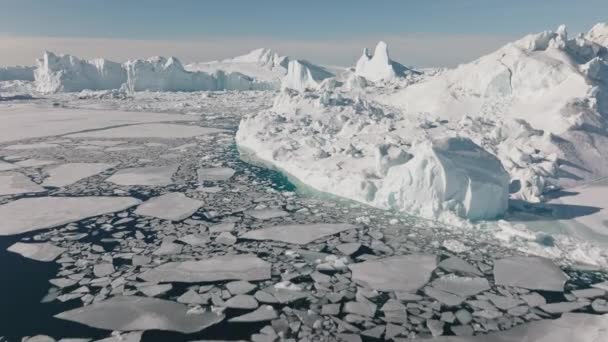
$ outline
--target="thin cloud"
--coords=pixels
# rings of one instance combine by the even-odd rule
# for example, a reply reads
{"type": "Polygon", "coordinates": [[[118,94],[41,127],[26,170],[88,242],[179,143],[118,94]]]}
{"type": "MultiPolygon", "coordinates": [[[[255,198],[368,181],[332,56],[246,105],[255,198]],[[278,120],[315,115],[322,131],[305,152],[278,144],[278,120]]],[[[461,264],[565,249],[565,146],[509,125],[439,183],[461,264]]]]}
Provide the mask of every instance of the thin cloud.
{"type": "Polygon", "coordinates": [[[379,39],[389,43],[389,47],[392,58],[404,64],[420,67],[451,66],[470,61],[484,54],[491,52],[514,38],[507,36],[477,35],[455,35],[414,33],[397,36],[373,36],[354,39],[338,40],[290,40],[271,38],[236,39],[232,38],[221,39],[179,40],[143,40],[92,38],[48,37],[26,37],[0,33],[0,44],[3,48],[3,52],[0,56],[0,65],[35,65],[35,59],[40,57],[45,50],[72,55],[87,59],[99,57],[117,61],[160,55],[165,56],[175,56],[186,62],[215,60],[243,54],[250,50],[262,47],[272,48],[283,54],[312,61],[320,64],[352,66],[361,54],[364,47],[373,48],[379,39]]]}

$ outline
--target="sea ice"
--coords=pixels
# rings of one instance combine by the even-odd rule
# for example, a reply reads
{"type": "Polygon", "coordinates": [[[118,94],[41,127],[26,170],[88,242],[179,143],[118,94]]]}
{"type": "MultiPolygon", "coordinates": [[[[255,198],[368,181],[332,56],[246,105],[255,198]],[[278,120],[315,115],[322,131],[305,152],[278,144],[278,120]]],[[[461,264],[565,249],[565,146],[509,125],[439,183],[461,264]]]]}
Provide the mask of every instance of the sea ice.
{"type": "Polygon", "coordinates": [[[158,186],[164,186],[172,184],[172,177],[179,167],[176,164],[175,166],[147,167],[140,167],[123,169],[119,170],[106,180],[106,181],[121,185],[135,185],[158,186]]]}
{"type": "Polygon", "coordinates": [[[286,216],[290,215],[287,212],[281,209],[275,208],[270,208],[266,209],[259,209],[249,210],[245,212],[245,214],[259,220],[267,220],[286,216]]]}
{"type": "Polygon", "coordinates": [[[563,292],[565,283],[569,279],[560,268],[555,265],[551,260],[539,257],[522,257],[516,256],[495,261],[494,266],[495,285],[519,287],[535,290],[554,291],[563,292]]]}
{"type": "Polygon", "coordinates": [[[595,315],[579,313],[567,313],[555,320],[541,320],[514,327],[508,330],[490,334],[467,337],[447,336],[437,338],[433,341],[440,342],[514,342],[518,341],[551,342],[594,341],[603,341],[608,339],[608,331],[604,328],[608,323],[608,315],[595,315]]]}
{"type": "Polygon", "coordinates": [[[250,322],[257,322],[270,321],[276,319],[278,315],[274,308],[269,305],[263,305],[256,310],[250,313],[235,317],[228,320],[230,322],[237,323],[250,322]]]}
{"type": "Polygon", "coordinates": [[[359,284],[380,291],[399,291],[410,292],[415,291],[427,284],[430,279],[432,273],[437,266],[437,257],[430,255],[422,255],[414,254],[410,255],[397,256],[348,265],[352,272],[352,279],[359,284]]]}
{"type": "Polygon", "coordinates": [[[23,174],[18,172],[0,172],[0,196],[9,195],[21,194],[26,193],[31,193],[42,192],[46,191],[43,187],[31,181],[31,179],[23,174]]]}
{"type": "Polygon", "coordinates": [[[152,122],[162,122],[169,121],[173,122],[186,121],[192,121],[192,117],[187,115],[140,112],[132,112],[108,110],[50,108],[42,108],[31,105],[19,104],[0,108],[0,143],[8,142],[17,140],[60,135],[103,128],[152,122]]]}
{"type": "Polygon", "coordinates": [[[58,247],[52,244],[47,242],[41,243],[27,243],[17,242],[9,247],[7,250],[8,251],[22,255],[24,257],[34,260],[44,262],[49,262],[54,260],[60,255],[67,250],[64,248],[58,247]]]}
{"type": "Polygon", "coordinates": [[[19,168],[20,166],[10,163],[0,160],[0,171],[4,171],[13,170],[19,168]]]}
{"type": "Polygon", "coordinates": [[[234,175],[235,171],[234,169],[226,167],[222,167],[220,168],[200,168],[197,170],[198,178],[198,183],[203,183],[203,181],[225,181],[229,179],[234,175]]]}
{"type": "Polygon", "coordinates": [[[490,285],[486,279],[481,277],[461,277],[453,275],[448,275],[435,279],[431,284],[433,287],[439,290],[457,295],[459,296],[466,297],[472,296],[490,289],[490,285]]]}
{"type": "Polygon", "coordinates": [[[334,235],[347,230],[356,228],[356,226],[348,224],[303,224],[299,225],[284,225],[266,228],[252,230],[240,236],[239,238],[255,240],[263,240],[278,241],[282,242],[302,245],[307,244],[326,236],[334,235]]]}
{"type": "Polygon", "coordinates": [[[172,221],[181,221],[189,217],[202,206],[203,202],[190,198],[181,193],[169,193],[156,197],[152,198],[140,205],[135,211],[136,215],[150,216],[172,221]]]}
{"type": "Polygon", "coordinates": [[[13,235],[43,229],[50,228],[87,218],[123,210],[136,205],[141,201],[131,197],[39,197],[37,198],[26,198],[17,200],[0,206],[0,215],[3,219],[0,222],[0,236],[13,235]]]}
{"type": "Polygon", "coordinates": [[[68,137],[81,138],[162,138],[166,139],[187,138],[203,135],[228,132],[222,129],[203,127],[194,125],[189,125],[154,123],[149,124],[142,124],[95,130],[68,135],[68,137]]]}
{"type": "Polygon", "coordinates": [[[195,333],[220,322],[224,319],[223,315],[208,310],[201,313],[188,313],[188,306],[170,301],[153,298],[128,296],[118,296],[83,307],[63,312],[54,317],[75,322],[99,329],[118,331],[159,330],[172,331],[184,333],[195,333]]]}
{"type": "Polygon", "coordinates": [[[212,257],[204,260],[176,262],[171,262],[160,265],[139,275],[141,279],[151,282],[183,282],[188,283],[209,282],[227,280],[245,280],[250,281],[270,279],[270,264],[253,255],[241,254],[243,255],[228,255],[212,257]]]}
{"type": "Polygon", "coordinates": [[[55,187],[61,187],[70,185],[80,180],[97,174],[115,166],[115,164],[101,163],[69,163],[50,167],[44,169],[49,176],[43,181],[42,186],[55,187]]]}

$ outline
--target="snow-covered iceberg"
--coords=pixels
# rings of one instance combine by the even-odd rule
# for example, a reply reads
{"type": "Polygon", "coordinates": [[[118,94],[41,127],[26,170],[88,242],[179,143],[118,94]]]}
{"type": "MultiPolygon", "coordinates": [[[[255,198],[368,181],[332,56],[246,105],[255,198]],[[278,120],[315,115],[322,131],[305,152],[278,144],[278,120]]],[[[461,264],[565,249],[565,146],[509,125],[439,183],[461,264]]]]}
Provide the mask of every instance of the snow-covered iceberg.
{"type": "Polygon", "coordinates": [[[77,92],[86,89],[95,90],[119,89],[121,85],[127,81],[127,76],[125,71],[120,64],[102,59],[96,59],[88,61],[69,55],[56,55],[50,52],[45,52],[42,58],[37,60],[37,67],[34,72],[36,86],[36,90],[42,93],[71,92],[77,92]]]}
{"type": "Polygon", "coordinates": [[[86,90],[109,90],[118,89],[124,86],[130,91],[207,91],[230,90],[267,90],[278,89],[278,82],[263,82],[238,72],[230,72],[220,69],[215,70],[209,73],[201,71],[188,71],[176,57],[153,57],[146,59],[131,60],[121,64],[103,59],[96,59],[88,61],[69,55],[56,55],[47,51],[42,58],[38,60],[38,67],[34,70],[36,90],[42,93],[75,92],[86,90]]]}
{"type": "Polygon", "coordinates": [[[370,55],[367,48],[364,49],[363,54],[356,63],[355,74],[373,82],[386,81],[390,81],[400,77],[405,77],[412,71],[404,66],[394,61],[389,58],[388,45],[381,40],[376,47],[373,55],[370,55]]]}
{"type": "Polygon", "coordinates": [[[584,181],[608,175],[608,137],[605,133],[608,126],[608,53],[606,47],[601,45],[605,25],[597,25],[590,33],[569,39],[565,28],[529,35],[475,61],[418,82],[392,94],[375,97],[378,101],[397,108],[409,116],[420,120],[449,122],[433,132],[449,129],[457,130],[498,156],[513,178],[517,198],[533,202],[542,201],[545,193],[559,187],[569,187],[584,181]]]}
{"type": "Polygon", "coordinates": [[[332,73],[321,67],[302,60],[293,60],[289,62],[288,67],[287,75],[283,78],[281,86],[283,88],[287,88],[302,91],[308,89],[317,89],[323,80],[334,76],[332,73]]]}
{"type": "Polygon", "coordinates": [[[253,79],[257,84],[265,84],[268,89],[279,89],[282,78],[286,75],[289,61],[289,57],[281,55],[270,49],[261,48],[252,51],[244,55],[217,61],[192,63],[185,66],[186,70],[191,71],[200,71],[212,74],[219,71],[231,73],[239,73],[247,76],[253,79]]]}
{"type": "Polygon", "coordinates": [[[357,70],[346,77],[324,79],[323,85],[307,84],[306,72],[293,73],[296,86],[289,87],[278,95],[272,108],[243,118],[237,134],[237,142],[242,151],[283,170],[314,189],[384,208],[392,208],[427,217],[441,216],[446,209],[465,217],[478,219],[496,217],[505,211],[508,197],[534,202],[543,201],[548,192],[608,175],[608,88],[608,53],[604,41],[605,25],[597,25],[591,32],[570,39],[565,28],[527,36],[475,61],[450,70],[410,72],[404,77],[393,77],[396,70],[388,57],[385,44],[379,44],[374,58],[366,55],[359,60],[357,70]],[[366,82],[362,79],[391,80],[392,87],[382,86],[383,82],[361,91],[366,82]]]}
{"type": "Polygon", "coordinates": [[[286,89],[276,100],[272,109],[246,117],[241,122],[236,138],[243,153],[253,153],[254,158],[278,167],[317,191],[329,193],[387,209],[393,209],[428,217],[438,217],[445,211],[452,211],[462,216],[473,219],[492,218],[502,214],[507,208],[509,177],[499,161],[492,155],[466,138],[423,139],[410,147],[389,133],[394,122],[394,113],[387,112],[367,101],[344,98],[339,94],[305,92],[301,93],[286,89]]]}

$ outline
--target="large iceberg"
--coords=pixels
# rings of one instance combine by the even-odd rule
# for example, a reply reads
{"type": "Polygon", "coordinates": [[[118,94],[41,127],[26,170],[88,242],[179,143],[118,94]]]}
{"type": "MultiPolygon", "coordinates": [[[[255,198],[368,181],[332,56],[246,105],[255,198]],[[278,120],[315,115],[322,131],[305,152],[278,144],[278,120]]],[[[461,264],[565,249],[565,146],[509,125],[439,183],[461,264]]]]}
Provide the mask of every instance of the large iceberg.
{"type": "Polygon", "coordinates": [[[50,52],[45,52],[42,58],[37,61],[37,67],[34,72],[36,86],[36,90],[42,93],[69,92],[77,92],[85,89],[94,90],[118,89],[127,80],[126,73],[120,64],[102,59],[96,59],[88,61],[69,55],[56,55],[50,52]]]}
{"type": "Polygon", "coordinates": [[[289,62],[288,67],[287,75],[283,78],[281,86],[283,88],[287,88],[296,90],[317,89],[320,85],[322,81],[335,75],[323,68],[302,60],[293,60],[289,62]]]}
{"type": "Polygon", "coordinates": [[[608,54],[605,44],[608,36],[605,24],[598,24],[587,34],[569,38],[565,27],[526,36],[470,63],[411,84],[399,91],[376,97],[379,102],[397,108],[414,120],[433,122],[449,122],[433,130],[436,134],[446,129],[457,130],[498,156],[514,181],[515,198],[534,202],[543,201],[545,193],[560,187],[570,187],[585,181],[608,175],[608,137],[605,133],[608,126],[608,90],[605,83],[608,78],[608,54]],[[573,165],[563,161],[575,161],[573,165]]]}
{"type": "Polygon", "coordinates": [[[404,77],[412,71],[404,66],[390,59],[388,51],[388,45],[381,40],[376,47],[373,55],[370,55],[367,48],[364,49],[363,54],[356,63],[355,74],[373,82],[386,81],[390,81],[400,77],[404,77]]]}
{"type": "Polygon", "coordinates": [[[200,71],[212,74],[219,71],[230,73],[239,73],[254,79],[257,84],[264,84],[269,89],[279,89],[282,78],[286,75],[289,61],[289,57],[281,55],[270,49],[261,48],[252,51],[244,55],[217,61],[192,63],[185,66],[186,70],[191,71],[200,71]]]}
{"type": "Polygon", "coordinates": [[[371,103],[360,99],[352,100],[338,94],[285,91],[279,95],[272,109],[243,118],[236,136],[237,143],[243,154],[281,169],[317,191],[329,193],[387,209],[393,209],[436,219],[446,210],[471,219],[493,218],[504,213],[507,208],[509,177],[498,159],[467,138],[449,137],[433,139],[421,137],[419,141],[409,146],[397,136],[400,132],[395,130],[394,113],[387,112],[371,103]]]}
{"type": "Polygon", "coordinates": [[[527,36],[475,61],[450,70],[410,71],[407,77],[395,77],[399,68],[389,59],[385,44],[380,43],[373,57],[366,54],[358,61],[356,71],[340,78],[311,81],[304,68],[296,68],[283,82],[293,84],[278,95],[272,108],[243,117],[237,135],[237,144],[243,153],[279,168],[313,189],[377,206],[435,218],[448,211],[473,219],[494,218],[505,212],[509,198],[531,202],[544,201],[548,192],[608,176],[608,96],[608,52],[605,45],[606,25],[596,25],[589,33],[569,39],[565,27],[527,36]],[[390,88],[381,86],[366,88],[362,79],[388,81],[393,84],[390,88]]]}

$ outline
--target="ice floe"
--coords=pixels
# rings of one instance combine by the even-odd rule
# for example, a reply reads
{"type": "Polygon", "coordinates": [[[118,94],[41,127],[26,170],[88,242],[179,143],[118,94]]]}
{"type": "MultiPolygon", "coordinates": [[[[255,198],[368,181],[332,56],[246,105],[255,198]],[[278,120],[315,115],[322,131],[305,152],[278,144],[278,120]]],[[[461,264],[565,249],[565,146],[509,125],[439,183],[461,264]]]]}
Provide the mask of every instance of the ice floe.
{"type": "Polygon", "coordinates": [[[172,221],[181,221],[189,217],[203,205],[203,202],[190,198],[181,193],[169,193],[161,196],[152,198],[142,204],[135,210],[135,214],[146,216],[150,216],[172,221]]]}
{"type": "Polygon", "coordinates": [[[173,124],[149,123],[151,124],[144,124],[131,126],[127,126],[90,131],[68,135],[68,137],[81,138],[163,138],[167,139],[172,138],[188,138],[203,135],[225,132],[225,130],[216,128],[210,128],[198,126],[173,124]]]}
{"type": "Polygon", "coordinates": [[[334,235],[346,230],[355,228],[355,226],[350,224],[304,224],[300,225],[284,225],[254,230],[248,232],[240,236],[239,238],[255,240],[269,240],[302,245],[307,244],[324,237],[334,235]]]}
{"type": "Polygon", "coordinates": [[[137,185],[158,186],[162,186],[172,184],[172,176],[177,170],[179,166],[161,166],[157,167],[152,166],[148,167],[140,167],[123,169],[119,170],[109,177],[106,181],[121,185],[137,185]]]}
{"type": "Polygon", "coordinates": [[[182,282],[187,283],[208,282],[226,280],[245,280],[249,281],[270,279],[270,264],[253,255],[240,254],[238,255],[228,255],[212,257],[204,260],[173,262],[166,263],[156,267],[139,275],[139,277],[147,281],[154,282],[182,282]]]}
{"type": "Polygon", "coordinates": [[[567,275],[550,260],[539,257],[512,257],[503,259],[496,260],[494,267],[494,277],[497,285],[511,286],[520,287],[528,289],[563,292],[565,283],[569,279],[567,275]]]}
{"type": "Polygon", "coordinates": [[[17,172],[0,172],[0,196],[7,195],[11,195],[27,193],[34,193],[47,191],[42,187],[35,183],[28,177],[21,173],[17,172]]]}
{"type": "Polygon", "coordinates": [[[226,167],[222,167],[220,168],[200,168],[197,170],[198,178],[198,183],[202,183],[205,181],[225,181],[229,179],[234,175],[235,171],[234,169],[226,167]]]}
{"type": "Polygon", "coordinates": [[[25,243],[17,242],[9,247],[7,250],[11,252],[16,253],[24,257],[34,260],[44,262],[49,262],[54,260],[67,250],[64,248],[58,247],[52,244],[47,242],[41,243],[25,243]]]}
{"type": "Polygon", "coordinates": [[[43,181],[42,186],[55,187],[61,187],[70,185],[80,180],[97,174],[115,166],[115,164],[101,163],[70,163],[49,167],[44,170],[48,173],[48,177],[43,181]]]}
{"type": "Polygon", "coordinates": [[[122,331],[159,330],[174,331],[184,333],[194,333],[221,322],[225,316],[208,310],[201,313],[188,313],[188,307],[175,302],[153,298],[128,296],[117,296],[110,299],[79,308],[57,314],[56,318],[75,322],[100,329],[122,331]]]}
{"type": "Polygon", "coordinates": [[[123,210],[136,205],[141,201],[131,197],[92,197],[49,197],[27,198],[17,200],[0,206],[0,215],[3,219],[0,222],[0,236],[5,235],[13,235],[43,229],[50,228],[87,218],[123,210]]]}
{"type": "Polygon", "coordinates": [[[432,273],[437,266],[437,260],[436,256],[426,255],[409,255],[397,256],[348,265],[352,272],[352,280],[362,285],[376,290],[385,291],[396,291],[415,292],[426,284],[430,279],[432,273]]]}

